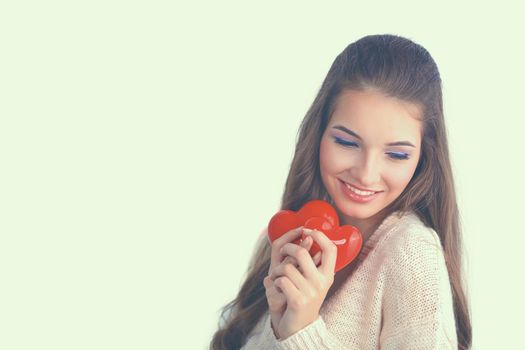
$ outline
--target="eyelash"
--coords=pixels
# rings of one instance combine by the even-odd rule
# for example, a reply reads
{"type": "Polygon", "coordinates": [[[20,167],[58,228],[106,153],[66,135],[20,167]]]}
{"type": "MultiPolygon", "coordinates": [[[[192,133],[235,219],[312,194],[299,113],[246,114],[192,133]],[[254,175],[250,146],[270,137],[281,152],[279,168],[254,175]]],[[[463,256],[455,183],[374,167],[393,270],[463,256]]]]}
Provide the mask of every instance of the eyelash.
{"type": "MultiPolygon", "coordinates": [[[[356,143],[352,142],[346,141],[337,137],[334,137],[335,142],[344,146],[345,147],[355,147],[359,146],[356,143]]],[[[408,154],[404,153],[395,153],[389,152],[390,157],[395,160],[405,160],[409,159],[409,158],[408,154]]]]}

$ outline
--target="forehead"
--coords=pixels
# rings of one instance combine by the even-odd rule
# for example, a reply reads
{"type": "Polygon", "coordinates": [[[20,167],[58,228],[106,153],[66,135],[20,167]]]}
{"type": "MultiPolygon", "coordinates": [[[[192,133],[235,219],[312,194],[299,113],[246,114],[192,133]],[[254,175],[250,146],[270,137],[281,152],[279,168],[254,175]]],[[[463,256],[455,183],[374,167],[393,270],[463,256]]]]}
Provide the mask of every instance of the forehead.
{"type": "Polygon", "coordinates": [[[422,122],[421,121],[421,110],[418,105],[392,97],[387,96],[379,92],[371,90],[362,91],[346,90],[339,96],[329,123],[330,128],[336,125],[342,125],[353,130],[364,139],[379,139],[386,142],[410,139],[410,141],[420,143],[422,122]]]}

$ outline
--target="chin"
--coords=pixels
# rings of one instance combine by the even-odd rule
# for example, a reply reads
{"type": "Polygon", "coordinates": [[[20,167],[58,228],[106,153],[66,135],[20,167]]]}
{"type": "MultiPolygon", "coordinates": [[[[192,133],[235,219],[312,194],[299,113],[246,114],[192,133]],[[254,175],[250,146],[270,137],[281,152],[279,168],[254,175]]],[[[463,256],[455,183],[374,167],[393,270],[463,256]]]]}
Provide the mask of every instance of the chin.
{"type": "Polygon", "coordinates": [[[338,201],[335,201],[336,208],[339,213],[346,216],[356,219],[367,219],[373,216],[380,211],[373,208],[358,207],[361,205],[357,204],[349,203],[346,199],[342,203],[338,201]]]}
{"type": "Polygon", "coordinates": [[[344,198],[339,198],[333,202],[335,202],[336,209],[340,214],[354,219],[363,220],[369,219],[380,215],[384,212],[385,208],[389,206],[392,202],[384,203],[373,203],[377,205],[365,205],[357,203],[351,203],[348,199],[344,198]]]}

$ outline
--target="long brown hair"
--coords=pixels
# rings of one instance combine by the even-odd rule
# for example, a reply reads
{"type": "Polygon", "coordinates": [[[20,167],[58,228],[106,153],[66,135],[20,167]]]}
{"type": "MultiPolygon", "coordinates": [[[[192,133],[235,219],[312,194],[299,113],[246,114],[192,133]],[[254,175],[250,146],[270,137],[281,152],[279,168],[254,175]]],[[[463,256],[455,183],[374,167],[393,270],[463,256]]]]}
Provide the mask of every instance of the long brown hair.
{"type": "MultiPolygon", "coordinates": [[[[421,155],[413,177],[401,195],[389,205],[388,211],[414,211],[424,223],[435,230],[441,239],[453,294],[453,299],[458,345],[458,349],[471,349],[472,333],[468,300],[465,293],[462,266],[462,239],[452,171],[450,161],[443,109],[441,78],[436,64],[426,49],[410,40],[399,36],[386,34],[366,36],[347,46],[335,59],[319,91],[300,126],[295,152],[281,201],[281,209],[298,210],[309,200],[321,199],[334,203],[325,189],[320,175],[319,162],[319,152],[320,140],[329,121],[339,96],[347,89],[358,90],[374,89],[387,95],[419,105],[422,111],[423,131],[421,155]]],[[[247,276],[236,298],[222,308],[221,317],[225,323],[214,335],[210,345],[211,350],[238,349],[245,344],[247,337],[268,309],[263,280],[269,272],[271,245],[264,239],[259,242],[247,271],[247,276]]]]}

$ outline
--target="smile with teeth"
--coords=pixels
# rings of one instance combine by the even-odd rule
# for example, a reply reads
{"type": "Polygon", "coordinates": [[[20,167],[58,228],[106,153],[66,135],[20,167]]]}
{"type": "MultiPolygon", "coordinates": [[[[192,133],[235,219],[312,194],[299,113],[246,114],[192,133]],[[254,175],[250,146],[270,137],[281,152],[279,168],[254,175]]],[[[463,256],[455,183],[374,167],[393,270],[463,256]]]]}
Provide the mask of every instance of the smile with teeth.
{"type": "Polygon", "coordinates": [[[354,193],[355,193],[361,196],[369,196],[374,194],[377,192],[369,191],[362,191],[353,187],[350,185],[346,183],[344,183],[347,188],[354,193]]]}

